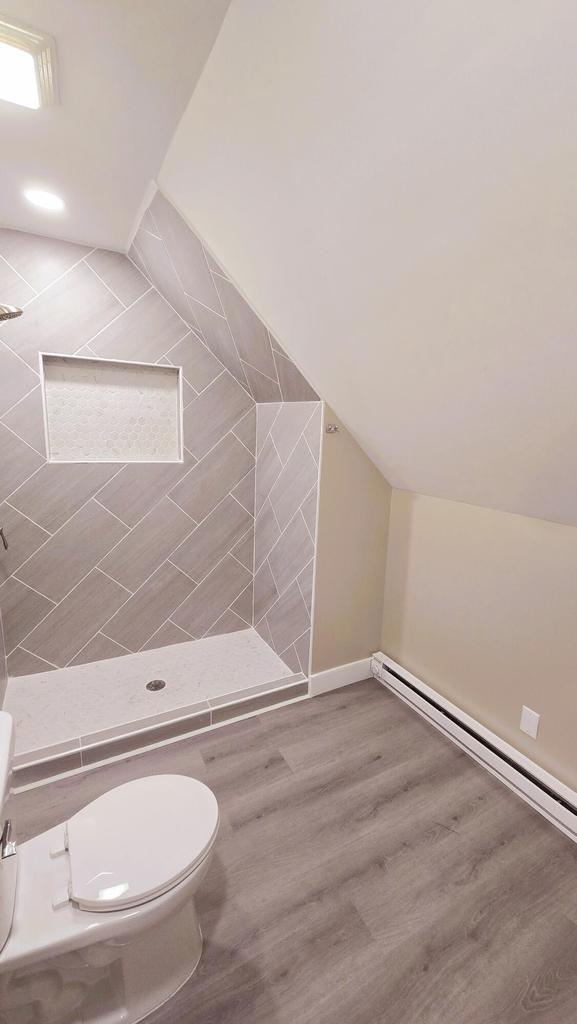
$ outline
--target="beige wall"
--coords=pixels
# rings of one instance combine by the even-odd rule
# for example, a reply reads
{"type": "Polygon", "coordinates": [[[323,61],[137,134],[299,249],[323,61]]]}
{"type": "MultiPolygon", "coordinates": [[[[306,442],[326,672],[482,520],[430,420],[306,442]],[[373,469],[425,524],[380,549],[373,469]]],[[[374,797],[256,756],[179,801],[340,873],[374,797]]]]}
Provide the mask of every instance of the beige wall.
{"type": "Polygon", "coordinates": [[[328,406],[325,410],[325,423],[336,423],[339,427],[338,434],[324,434],[320,490],[318,543],[312,664],[314,673],[366,657],[379,648],[382,615],[387,529],[391,488],[328,406]]]}
{"type": "Polygon", "coordinates": [[[396,490],[391,501],[382,649],[427,683],[568,784],[577,787],[577,748],[575,732],[577,681],[577,528],[571,527],[396,490]],[[518,730],[522,703],[542,714],[538,738],[534,741],[518,730]]]}

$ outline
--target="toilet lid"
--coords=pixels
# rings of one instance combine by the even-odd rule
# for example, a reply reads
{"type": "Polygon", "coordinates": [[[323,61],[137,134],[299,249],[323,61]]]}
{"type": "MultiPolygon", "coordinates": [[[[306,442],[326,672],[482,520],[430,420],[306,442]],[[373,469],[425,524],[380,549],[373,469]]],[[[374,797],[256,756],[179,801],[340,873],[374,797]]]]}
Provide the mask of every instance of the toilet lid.
{"type": "Polygon", "coordinates": [[[115,788],[90,803],[68,821],[67,826],[71,881],[70,897],[82,910],[105,911],[125,909],[148,901],[169,890],[190,873],[204,858],[213,844],[218,828],[218,806],[214,793],[200,781],[179,775],[162,775],[138,779],[115,788]]]}

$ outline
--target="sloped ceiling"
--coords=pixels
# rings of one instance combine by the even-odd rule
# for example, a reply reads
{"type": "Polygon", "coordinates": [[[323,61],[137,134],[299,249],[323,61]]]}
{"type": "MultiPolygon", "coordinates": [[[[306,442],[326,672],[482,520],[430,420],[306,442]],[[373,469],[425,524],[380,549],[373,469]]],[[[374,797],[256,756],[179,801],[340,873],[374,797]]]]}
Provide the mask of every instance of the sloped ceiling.
{"type": "Polygon", "coordinates": [[[146,188],[157,173],[170,140],[200,74],[222,22],[230,0],[2,0],[0,17],[52,35],[56,43],[60,104],[35,111],[0,100],[0,225],[97,246],[126,250],[146,188]],[[66,202],[65,212],[54,216],[30,206],[22,197],[23,187],[41,188],[59,194],[66,202]]]}
{"type": "Polygon", "coordinates": [[[159,178],[162,189],[194,226],[317,389],[329,401],[394,487],[577,525],[577,272],[577,5],[571,0],[491,0],[471,5],[458,0],[365,0],[362,4],[329,0],[233,0],[216,44],[167,155],[159,178]]]}

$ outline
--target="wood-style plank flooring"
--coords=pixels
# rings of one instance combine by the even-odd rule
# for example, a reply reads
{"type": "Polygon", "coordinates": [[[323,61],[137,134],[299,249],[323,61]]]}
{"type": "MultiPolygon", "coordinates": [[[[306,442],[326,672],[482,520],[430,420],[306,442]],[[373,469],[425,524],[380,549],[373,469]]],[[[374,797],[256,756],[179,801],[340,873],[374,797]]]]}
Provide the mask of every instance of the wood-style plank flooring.
{"type": "Polygon", "coordinates": [[[577,847],[374,681],[369,681],[254,718],[17,796],[11,811],[21,838],[49,827],[113,785],[147,774],[178,771],[205,780],[218,797],[223,819],[215,860],[197,900],[205,941],[204,955],[196,974],[171,1001],[148,1018],[148,1024],[541,1024],[577,1023],[577,847]]]}

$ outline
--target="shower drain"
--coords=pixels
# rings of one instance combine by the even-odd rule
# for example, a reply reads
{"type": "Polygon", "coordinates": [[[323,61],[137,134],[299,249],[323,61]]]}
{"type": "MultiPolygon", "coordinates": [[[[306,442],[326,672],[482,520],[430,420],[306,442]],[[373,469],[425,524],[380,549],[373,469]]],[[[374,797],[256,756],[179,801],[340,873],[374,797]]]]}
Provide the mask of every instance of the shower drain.
{"type": "Polygon", "coordinates": [[[157,691],[162,689],[166,686],[166,682],[159,679],[154,680],[150,681],[146,684],[146,689],[150,691],[157,691]]]}

